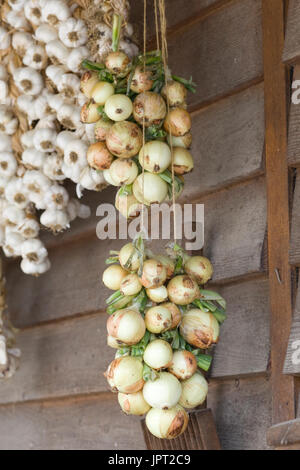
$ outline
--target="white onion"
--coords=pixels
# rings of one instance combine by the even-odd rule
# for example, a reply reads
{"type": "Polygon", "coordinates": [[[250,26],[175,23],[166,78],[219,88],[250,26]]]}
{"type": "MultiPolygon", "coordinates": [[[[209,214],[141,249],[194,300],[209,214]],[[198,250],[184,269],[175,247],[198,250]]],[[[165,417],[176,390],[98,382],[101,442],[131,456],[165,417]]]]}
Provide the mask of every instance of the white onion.
{"type": "Polygon", "coordinates": [[[107,345],[112,348],[117,349],[121,348],[125,346],[126,346],[126,344],[116,338],[112,336],[108,335],[107,340],[107,345]]]}
{"type": "Polygon", "coordinates": [[[166,308],[160,305],[158,306],[152,307],[148,309],[145,315],[145,319],[146,327],[150,332],[155,334],[159,334],[170,329],[172,325],[172,316],[170,311],[166,308]]]}
{"type": "Polygon", "coordinates": [[[188,409],[194,408],[204,403],[206,399],[208,392],[208,384],[206,380],[203,375],[199,371],[191,377],[181,383],[182,387],[182,394],[179,401],[180,405],[188,409]]]}
{"type": "Polygon", "coordinates": [[[144,399],[142,391],[139,392],[128,394],[118,392],[118,400],[122,411],[128,415],[132,415],[141,416],[148,412],[150,408],[149,404],[144,399]]]}
{"type": "Polygon", "coordinates": [[[99,119],[98,104],[92,102],[88,102],[82,106],[80,114],[80,119],[82,123],[84,123],[88,124],[97,122],[99,119]]]}
{"type": "Polygon", "coordinates": [[[131,242],[122,247],[119,253],[119,261],[122,267],[127,270],[131,272],[135,272],[139,269],[140,265],[140,261],[137,250],[136,249],[131,242]]]}
{"type": "Polygon", "coordinates": [[[135,357],[127,356],[125,357],[121,357],[112,361],[107,370],[105,375],[112,389],[124,393],[135,393],[139,391],[143,388],[144,383],[143,376],[143,366],[141,360],[135,357]]]}
{"type": "Polygon", "coordinates": [[[195,280],[191,277],[187,275],[179,275],[170,280],[167,287],[169,299],[174,303],[178,305],[187,305],[191,303],[199,297],[200,293],[199,288],[195,280]]]}
{"type": "Polygon", "coordinates": [[[174,172],[179,175],[182,175],[189,172],[193,169],[194,165],[193,158],[191,154],[188,150],[181,147],[175,147],[173,150],[172,154],[172,158],[174,167],[174,172]]]}
{"type": "Polygon", "coordinates": [[[87,152],[87,160],[91,168],[98,170],[104,170],[109,169],[113,161],[113,157],[107,148],[105,142],[97,142],[90,145],[87,152]]]}
{"type": "Polygon", "coordinates": [[[105,112],[110,119],[117,122],[125,120],[129,118],[133,110],[133,106],[132,102],[128,96],[120,94],[116,94],[107,99],[105,103],[105,112]]]}
{"type": "Polygon", "coordinates": [[[136,155],[139,151],[142,145],[143,140],[143,136],[141,131],[137,124],[130,122],[126,121],[122,121],[114,124],[111,128],[107,134],[106,142],[107,146],[112,154],[120,158],[130,158],[136,155]]]}
{"type": "Polygon", "coordinates": [[[195,308],[190,310],[184,314],[180,327],[180,332],[184,339],[190,344],[196,347],[196,348],[205,349],[218,342],[220,329],[219,324],[213,314],[205,312],[195,308]]]}
{"type": "Polygon", "coordinates": [[[83,94],[88,98],[90,99],[92,96],[92,91],[95,86],[98,82],[98,77],[96,73],[94,72],[88,71],[83,74],[81,78],[80,89],[83,94]]]}
{"type": "Polygon", "coordinates": [[[158,303],[164,302],[167,300],[168,296],[168,292],[166,287],[164,286],[160,286],[160,287],[148,289],[146,289],[146,292],[148,296],[153,302],[158,303]]]}
{"type": "Polygon", "coordinates": [[[115,185],[119,186],[124,185],[132,184],[136,178],[138,174],[138,168],[136,164],[133,160],[129,159],[117,159],[110,165],[110,174],[115,185]]]}
{"type": "Polygon", "coordinates": [[[176,328],[179,324],[181,320],[181,313],[179,309],[174,303],[169,302],[167,303],[161,304],[161,306],[168,309],[171,314],[172,318],[172,324],[170,328],[171,329],[172,329],[176,328]]]}
{"type": "Polygon", "coordinates": [[[205,284],[212,278],[213,272],[213,267],[210,261],[206,258],[202,256],[194,256],[189,258],[187,262],[185,263],[184,268],[187,273],[192,276],[197,280],[198,284],[205,284]]]}
{"type": "Polygon", "coordinates": [[[139,162],[142,167],[147,171],[154,173],[162,173],[168,168],[171,163],[171,152],[169,147],[166,143],[159,141],[152,141],[145,144],[141,149],[139,155],[139,162]]]}
{"type": "Polygon", "coordinates": [[[148,413],[146,417],[146,424],[149,431],[156,437],[162,439],[172,439],[177,437],[183,433],[186,429],[188,424],[189,419],[188,415],[184,409],[180,405],[176,405],[176,406],[168,410],[164,410],[152,408],[148,413]]]}
{"type": "Polygon", "coordinates": [[[149,343],[146,348],[144,354],[143,358],[146,364],[150,367],[157,370],[164,369],[169,367],[172,361],[173,353],[172,348],[169,343],[161,339],[157,339],[149,343]]]}
{"type": "Polygon", "coordinates": [[[176,81],[169,81],[163,88],[161,92],[162,96],[166,99],[171,107],[176,107],[185,105],[185,103],[187,95],[187,90],[184,85],[176,81]]]}
{"type": "Polygon", "coordinates": [[[197,370],[197,362],[195,356],[191,352],[184,350],[178,350],[180,351],[175,351],[173,356],[172,363],[169,368],[168,371],[177,377],[178,379],[183,380],[190,378],[197,370]]]}
{"type": "Polygon", "coordinates": [[[122,281],[128,274],[128,272],[120,266],[118,265],[111,265],[104,271],[103,275],[102,280],[105,286],[112,290],[119,290],[122,281]]]}
{"type": "Polygon", "coordinates": [[[137,217],[140,214],[141,210],[141,205],[134,195],[120,195],[120,190],[123,188],[121,188],[116,195],[115,205],[117,209],[124,217],[128,219],[137,217]]]}
{"type": "Polygon", "coordinates": [[[120,290],[123,295],[128,296],[136,295],[141,291],[142,287],[142,285],[137,274],[133,273],[131,273],[126,276],[122,281],[120,286],[120,290]]]}
{"type": "Polygon", "coordinates": [[[105,141],[110,130],[113,124],[113,121],[109,121],[105,119],[101,118],[96,122],[94,129],[95,140],[96,139],[98,141],[105,141]]]}
{"type": "Polygon", "coordinates": [[[162,203],[166,199],[168,192],[168,187],[166,182],[158,175],[150,173],[145,172],[144,175],[140,174],[135,181],[133,185],[133,191],[134,195],[138,201],[147,205],[150,205],[154,203],[162,203]],[[142,183],[144,179],[144,184],[142,183]]]}
{"type": "Polygon", "coordinates": [[[129,70],[130,59],[129,58],[126,54],[120,51],[115,51],[117,52],[111,52],[107,57],[105,63],[107,69],[112,73],[120,77],[124,77],[128,74],[129,70]]]}
{"type": "Polygon", "coordinates": [[[165,409],[169,409],[175,406],[178,402],[180,398],[182,392],[182,388],[180,383],[177,378],[173,375],[167,372],[160,372],[159,377],[155,380],[146,382],[143,389],[143,394],[145,399],[147,403],[154,408],[165,409]]]}
{"type": "Polygon", "coordinates": [[[153,86],[152,74],[151,71],[145,71],[144,72],[143,67],[139,66],[135,69],[131,82],[131,90],[135,93],[141,93],[145,92],[150,91],[153,86]]]}
{"type": "Polygon", "coordinates": [[[192,135],[190,132],[182,136],[178,136],[178,137],[168,134],[167,139],[170,146],[175,147],[190,148],[190,147],[192,143],[192,135]]]}
{"type": "Polygon", "coordinates": [[[153,288],[162,286],[166,280],[167,276],[166,268],[160,262],[155,259],[149,259],[144,262],[143,266],[143,270],[141,280],[142,285],[146,288],[153,288]]]}
{"type": "Polygon", "coordinates": [[[109,336],[115,337],[120,341],[128,345],[133,345],[138,343],[142,339],[145,334],[146,329],[144,320],[140,313],[135,310],[127,309],[122,309],[117,311],[108,318],[107,325],[107,329],[109,336]]]}
{"type": "Polygon", "coordinates": [[[153,125],[159,125],[166,115],[167,110],[165,101],[160,94],[148,91],[144,93],[139,94],[135,99],[133,105],[133,111],[134,119],[141,125],[145,124],[145,127],[149,127],[153,125]]]}
{"type": "Polygon", "coordinates": [[[104,105],[108,99],[109,98],[113,95],[114,95],[114,88],[110,83],[106,82],[98,82],[93,88],[91,92],[91,97],[94,101],[96,103],[99,105],[104,105]]]}
{"type": "Polygon", "coordinates": [[[164,127],[167,132],[176,137],[183,136],[188,133],[191,129],[192,124],[190,115],[185,109],[179,108],[173,108],[168,113],[164,122],[164,127]]]}

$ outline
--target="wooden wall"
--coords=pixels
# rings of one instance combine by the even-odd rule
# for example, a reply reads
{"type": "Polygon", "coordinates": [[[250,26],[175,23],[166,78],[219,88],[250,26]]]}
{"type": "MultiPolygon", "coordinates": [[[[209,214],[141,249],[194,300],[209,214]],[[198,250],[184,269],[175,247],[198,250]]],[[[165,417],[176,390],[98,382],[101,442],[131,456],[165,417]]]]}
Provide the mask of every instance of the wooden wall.
{"type": "MultiPolygon", "coordinates": [[[[198,84],[197,93],[190,98],[193,122],[195,170],[186,180],[185,190],[181,201],[205,203],[205,254],[211,258],[215,268],[213,284],[228,301],[228,319],[222,329],[222,338],[215,351],[215,358],[211,373],[208,406],[212,408],[223,449],[266,449],[266,433],[271,423],[271,394],[269,378],[270,326],[267,268],[267,207],[264,156],[264,105],[262,15],[261,0],[190,0],[187,9],[185,0],[167,0],[169,27],[170,65],[176,74],[191,77],[198,84]]],[[[100,281],[106,255],[109,249],[120,246],[120,242],[98,240],[95,235],[96,213],[88,222],[73,224],[73,231],[48,240],[53,268],[37,280],[22,275],[17,262],[8,265],[8,300],[14,323],[20,328],[19,343],[23,353],[21,369],[12,380],[0,384],[0,448],[38,449],[43,448],[141,449],[145,447],[138,419],[126,418],[118,409],[115,395],[110,394],[102,374],[113,353],[105,346],[105,314],[103,310],[106,293],[100,281]]],[[[98,195],[85,195],[94,209],[102,201],[113,201],[115,190],[109,189],[98,195]]],[[[135,2],[133,21],[141,22],[141,2],[135,2]]],[[[150,16],[149,36],[154,31],[150,16]]]]}

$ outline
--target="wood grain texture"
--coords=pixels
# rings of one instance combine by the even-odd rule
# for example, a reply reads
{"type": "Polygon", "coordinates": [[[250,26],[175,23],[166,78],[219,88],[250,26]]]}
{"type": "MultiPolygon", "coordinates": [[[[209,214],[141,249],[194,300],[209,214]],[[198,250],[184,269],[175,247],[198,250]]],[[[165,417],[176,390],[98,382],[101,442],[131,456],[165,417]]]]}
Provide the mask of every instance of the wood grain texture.
{"type": "Polygon", "coordinates": [[[300,216],[299,212],[300,196],[300,172],[298,169],[297,172],[296,181],[293,200],[292,212],[291,235],[290,247],[289,256],[289,260],[292,265],[300,265],[300,216]]]}
{"type": "Polygon", "coordinates": [[[183,197],[187,200],[195,199],[204,193],[211,192],[238,181],[252,177],[263,172],[264,166],[263,158],[264,142],[264,94],[263,83],[233,96],[220,101],[194,114],[193,119],[193,139],[192,152],[195,163],[193,172],[185,176],[185,187],[183,197]]]}
{"type": "Polygon", "coordinates": [[[0,407],[0,450],[130,450],[142,450],[146,448],[140,428],[140,420],[135,417],[128,417],[121,412],[118,404],[116,394],[109,397],[101,396],[97,397],[39,403],[40,402],[5,406],[0,407]]]}
{"type": "Polygon", "coordinates": [[[222,450],[260,450],[267,449],[266,434],[268,428],[271,424],[271,393],[270,384],[265,377],[236,380],[228,380],[224,381],[212,380],[209,388],[208,403],[208,407],[212,409],[216,424],[217,430],[221,443],[222,450]]]}
{"type": "Polygon", "coordinates": [[[278,448],[298,444],[298,450],[300,450],[300,419],[297,419],[286,422],[281,423],[271,427],[268,431],[267,438],[268,444],[272,447],[276,447],[278,448]]]}
{"type": "Polygon", "coordinates": [[[299,29],[300,13],[300,3],[296,0],[289,0],[289,4],[287,20],[286,29],[286,35],[284,48],[283,53],[283,59],[285,62],[293,64],[300,58],[300,33],[299,29]]]}
{"type": "MultiPolygon", "coordinates": [[[[300,104],[294,104],[291,100],[289,115],[289,121],[288,144],[288,164],[291,166],[298,166],[300,162],[300,135],[299,131],[300,121],[300,104]]],[[[300,66],[296,65],[294,69],[293,76],[293,81],[300,81],[300,66]]]]}
{"type": "Polygon", "coordinates": [[[298,288],[296,303],[294,311],[293,317],[288,346],[285,357],[284,372],[285,374],[300,375],[300,289],[298,288]]]}
{"type": "Polygon", "coordinates": [[[263,0],[262,4],[263,20],[263,35],[264,57],[266,138],[266,172],[268,203],[268,251],[269,273],[271,318],[271,358],[272,406],[272,425],[295,418],[294,389],[293,377],[283,375],[284,358],[289,338],[292,316],[291,281],[291,270],[288,261],[290,230],[289,232],[289,192],[287,158],[287,94],[286,71],[281,59],[284,42],[284,0],[263,0]]]}

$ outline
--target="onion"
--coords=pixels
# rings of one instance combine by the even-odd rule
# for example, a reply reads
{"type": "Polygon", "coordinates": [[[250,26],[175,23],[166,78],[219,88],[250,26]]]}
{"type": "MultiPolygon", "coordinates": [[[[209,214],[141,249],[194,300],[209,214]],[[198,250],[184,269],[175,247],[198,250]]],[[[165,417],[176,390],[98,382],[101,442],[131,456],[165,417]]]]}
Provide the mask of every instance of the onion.
{"type": "Polygon", "coordinates": [[[169,367],[172,361],[173,353],[172,348],[169,343],[161,339],[157,339],[149,343],[145,350],[143,358],[145,363],[150,367],[157,370],[163,369],[169,367]]]}
{"type": "Polygon", "coordinates": [[[188,415],[184,409],[180,405],[176,405],[176,406],[168,410],[162,410],[153,408],[147,413],[146,420],[146,424],[149,431],[156,437],[162,439],[172,439],[177,437],[182,434],[186,430],[188,423],[189,419],[188,415]]]}
{"type": "Polygon", "coordinates": [[[189,132],[183,136],[176,137],[169,134],[168,133],[167,139],[170,146],[175,147],[190,148],[190,147],[192,143],[192,134],[189,132]]]}
{"type": "Polygon", "coordinates": [[[156,259],[162,263],[165,267],[167,271],[167,277],[168,279],[172,277],[174,273],[175,268],[175,264],[173,260],[167,256],[163,255],[159,255],[155,256],[155,260],[156,259]]]}
{"type": "Polygon", "coordinates": [[[107,57],[105,63],[107,69],[112,73],[119,76],[120,77],[125,77],[129,72],[130,59],[129,58],[126,54],[120,51],[116,51],[118,52],[111,52],[107,57]]]}
{"type": "Polygon", "coordinates": [[[172,325],[172,316],[170,311],[166,307],[160,306],[156,306],[148,309],[145,315],[145,321],[146,327],[150,332],[155,334],[159,334],[166,331],[170,329],[172,325]]]}
{"type": "Polygon", "coordinates": [[[171,152],[169,147],[166,143],[159,141],[152,141],[145,144],[141,149],[139,155],[139,162],[142,167],[146,170],[152,173],[162,173],[168,168],[171,163],[171,152]]]}
{"type": "Polygon", "coordinates": [[[188,409],[194,408],[204,403],[206,399],[208,392],[208,384],[206,380],[203,375],[199,371],[191,377],[181,383],[182,387],[182,394],[179,401],[180,405],[188,409]]]}
{"type": "Polygon", "coordinates": [[[97,142],[89,146],[87,153],[87,159],[89,166],[96,170],[102,170],[109,169],[113,161],[113,157],[107,148],[104,142],[97,142]]]}
{"type": "Polygon", "coordinates": [[[134,195],[121,195],[119,194],[121,189],[121,187],[116,196],[115,205],[118,211],[126,218],[134,218],[138,216],[140,214],[141,210],[141,205],[134,195]]]}
{"type": "Polygon", "coordinates": [[[110,174],[110,169],[106,170],[103,171],[103,176],[106,182],[111,185],[113,186],[117,186],[112,178],[110,174]]]}
{"type": "Polygon", "coordinates": [[[88,98],[90,99],[92,95],[92,91],[94,87],[98,81],[98,77],[96,73],[94,72],[88,71],[83,74],[81,78],[80,89],[83,94],[88,98]]]}
{"type": "Polygon", "coordinates": [[[128,415],[132,415],[141,416],[148,412],[151,408],[148,403],[144,399],[142,391],[130,394],[118,393],[118,400],[122,411],[128,415]]]}
{"type": "Polygon", "coordinates": [[[142,287],[142,285],[137,274],[133,273],[132,274],[128,274],[122,281],[121,283],[120,290],[123,295],[128,296],[136,295],[141,291],[142,287]]]}
{"type": "Polygon", "coordinates": [[[136,164],[133,160],[129,159],[116,159],[112,164],[110,168],[110,174],[113,180],[115,185],[120,186],[120,185],[129,184],[133,183],[136,178],[138,174],[138,168],[136,164]]]}
{"type": "Polygon", "coordinates": [[[97,121],[94,129],[95,139],[98,141],[105,141],[110,130],[113,124],[113,121],[109,121],[105,119],[101,118],[101,119],[97,121]]]}
{"type": "Polygon", "coordinates": [[[194,256],[190,258],[185,264],[184,268],[187,273],[192,276],[197,280],[198,284],[205,284],[212,278],[213,272],[213,267],[210,261],[206,257],[198,256],[194,256]]]}
{"type": "Polygon", "coordinates": [[[193,158],[191,154],[188,150],[181,147],[175,147],[173,150],[172,155],[174,168],[174,172],[179,175],[182,175],[189,172],[193,169],[194,165],[193,158]]]}
{"type": "Polygon", "coordinates": [[[143,67],[139,66],[135,69],[131,82],[131,90],[135,93],[141,93],[145,92],[150,91],[153,86],[152,74],[151,71],[145,71],[144,72],[143,67]]]}
{"type": "Polygon", "coordinates": [[[167,288],[165,286],[161,286],[159,287],[146,289],[147,296],[154,302],[157,303],[165,302],[167,300],[168,296],[167,288]]]}
{"type": "Polygon", "coordinates": [[[183,136],[188,133],[191,129],[192,123],[190,114],[185,110],[181,108],[175,108],[170,110],[165,120],[164,125],[165,130],[170,133],[174,136],[183,136]]]}
{"type": "Polygon", "coordinates": [[[139,94],[135,99],[133,105],[133,115],[135,120],[141,125],[145,124],[145,127],[149,127],[153,125],[159,125],[166,115],[167,110],[165,101],[159,94],[149,91],[144,93],[139,94]]]}
{"type": "Polygon", "coordinates": [[[187,305],[191,303],[199,297],[200,295],[199,287],[194,279],[187,275],[179,275],[170,280],[167,287],[169,299],[174,303],[178,305],[187,305]]]}
{"type": "Polygon", "coordinates": [[[119,261],[122,267],[126,269],[131,272],[135,272],[139,269],[140,265],[140,260],[138,256],[138,253],[136,249],[133,245],[132,243],[127,243],[129,244],[124,245],[120,251],[119,254],[119,261]]]}
{"type": "Polygon", "coordinates": [[[129,118],[132,113],[133,109],[133,105],[131,100],[126,95],[120,94],[116,94],[107,99],[105,106],[105,112],[110,119],[114,121],[123,121],[129,118]]]}
{"type": "Polygon", "coordinates": [[[133,191],[134,195],[138,201],[147,205],[150,205],[154,203],[159,203],[163,202],[166,198],[168,194],[168,188],[167,184],[160,176],[150,173],[145,172],[144,175],[142,174],[139,175],[133,184],[133,191]],[[144,177],[144,186],[143,183],[143,175],[144,177]]]}
{"type": "Polygon", "coordinates": [[[108,318],[107,323],[107,327],[108,335],[113,337],[128,345],[133,345],[138,343],[142,339],[145,334],[146,329],[144,319],[138,311],[125,308],[117,311],[108,318]]]}
{"type": "Polygon", "coordinates": [[[160,262],[155,259],[149,259],[144,262],[143,266],[143,270],[141,280],[142,285],[146,288],[150,288],[159,287],[163,285],[166,280],[167,275],[165,267],[160,262]]]}
{"type": "Polygon", "coordinates": [[[187,91],[184,85],[176,81],[169,81],[163,88],[161,92],[162,96],[166,99],[171,107],[175,107],[182,106],[185,104],[187,95],[187,91]]]}
{"type": "Polygon", "coordinates": [[[114,95],[114,89],[113,85],[107,82],[101,81],[103,82],[98,82],[94,87],[91,92],[92,99],[99,105],[105,105],[106,101],[113,95],[114,95]]]}
{"type": "Polygon", "coordinates": [[[147,403],[154,408],[165,409],[169,409],[175,406],[178,402],[180,398],[182,392],[182,388],[180,383],[177,378],[173,375],[167,372],[160,372],[159,377],[155,380],[146,382],[143,389],[143,394],[145,399],[147,403]]]}
{"type": "Polygon", "coordinates": [[[179,324],[181,320],[181,313],[179,309],[175,304],[170,302],[171,303],[165,303],[161,305],[162,307],[166,308],[170,311],[172,318],[172,324],[170,328],[171,329],[172,329],[176,328],[179,324]]]}
{"type": "Polygon", "coordinates": [[[127,345],[118,339],[112,336],[108,336],[107,339],[107,345],[112,348],[117,349],[118,349],[125,346],[127,345]]]}
{"type": "Polygon", "coordinates": [[[205,349],[209,348],[212,345],[217,343],[219,338],[219,332],[220,330],[218,322],[212,313],[208,313],[195,308],[190,310],[184,314],[180,327],[180,333],[188,343],[196,347],[196,348],[205,349]]]}
{"type": "Polygon", "coordinates": [[[190,352],[185,350],[175,351],[173,356],[172,363],[169,368],[169,372],[176,376],[178,379],[183,380],[190,378],[197,370],[197,362],[195,356],[190,352]]]}
{"type": "Polygon", "coordinates": [[[141,360],[135,357],[130,356],[126,356],[115,359],[109,366],[105,374],[109,384],[114,391],[118,391],[124,393],[135,393],[139,391],[143,388],[144,383],[143,376],[143,366],[141,360]]]}
{"type": "Polygon", "coordinates": [[[87,124],[97,122],[99,119],[98,107],[99,105],[94,103],[90,101],[91,102],[85,103],[81,109],[80,117],[81,121],[82,122],[87,124]]]}
{"type": "Polygon", "coordinates": [[[128,272],[120,266],[118,265],[111,265],[104,271],[103,275],[102,280],[105,286],[112,290],[119,290],[122,281],[128,274],[128,272]]]}
{"type": "Polygon", "coordinates": [[[125,121],[121,122],[113,125],[108,133],[106,141],[107,146],[112,154],[120,158],[130,158],[138,154],[143,142],[143,136],[141,131],[137,124],[125,121]]]}

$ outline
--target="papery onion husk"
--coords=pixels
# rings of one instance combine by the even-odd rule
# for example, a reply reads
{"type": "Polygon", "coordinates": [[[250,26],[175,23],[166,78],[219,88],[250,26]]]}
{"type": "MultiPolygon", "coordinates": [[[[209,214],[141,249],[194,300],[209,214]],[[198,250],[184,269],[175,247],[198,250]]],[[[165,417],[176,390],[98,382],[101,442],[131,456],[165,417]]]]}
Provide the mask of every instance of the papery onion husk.
{"type": "Polygon", "coordinates": [[[132,415],[141,416],[147,413],[151,408],[149,404],[145,400],[142,391],[139,392],[128,394],[118,392],[118,400],[122,411],[128,415],[132,415]]]}
{"type": "Polygon", "coordinates": [[[132,102],[128,96],[121,94],[115,94],[107,99],[105,103],[105,112],[109,119],[119,122],[120,121],[124,121],[130,117],[133,111],[133,106],[132,102]]]}
{"type": "Polygon", "coordinates": [[[108,70],[113,74],[114,74],[120,77],[124,77],[129,74],[130,66],[130,60],[128,56],[124,53],[120,51],[115,51],[117,52],[113,52],[109,53],[105,61],[105,65],[108,70]]]}
{"type": "Polygon", "coordinates": [[[218,342],[220,329],[218,322],[212,313],[203,311],[195,308],[190,310],[183,315],[182,321],[180,327],[180,332],[184,339],[190,344],[198,348],[202,349],[206,349],[218,342]]]}
{"type": "Polygon", "coordinates": [[[194,163],[193,158],[191,154],[188,150],[181,147],[176,147],[174,148],[173,149],[172,156],[175,174],[179,175],[183,175],[191,171],[194,167],[194,163]]]}
{"type": "Polygon", "coordinates": [[[184,350],[178,350],[180,351],[175,351],[173,357],[172,362],[168,369],[168,371],[174,375],[180,380],[185,380],[189,378],[196,372],[197,368],[197,361],[195,356],[191,352],[184,350]]]}
{"type": "Polygon", "coordinates": [[[146,417],[146,424],[149,431],[156,437],[162,439],[173,439],[184,433],[187,427],[189,419],[188,415],[184,409],[180,405],[176,405],[176,406],[168,410],[164,410],[152,408],[148,413],[146,417]]]}
{"type": "Polygon", "coordinates": [[[172,329],[176,328],[179,324],[181,320],[182,316],[180,311],[179,308],[173,303],[169,302],[167,303],[161,304],[161,306],[168,309],[171,314],[172,318],[172,323],[170,327],[170,329],[172,329]]]}
{"type": "Polygon", "coordinates": [[[199,288],[195,280],[191,277],[187,275],[179,275],[170,280],[167,287],[169,299],[174,303],[178,305],[187,305],[191,303],[199,297],[200,293],[199,288]]]}
{"type": "Polygon", "coordinates": [[[141,212],[142,207],[140,203],[135,197],[133,194],[129,195],[124,195],[120,194],[120,192],[122,188],[120,188],[116,195],[115,205],[117,209],[124,217],[128,219],[137,217],[141,212]]]}
{"type": "Polygon", "coordinates": [[[167,132],[174,136],[183,136],[189,132],[190,132],[192,125],[191,117],[189,113],[185,110],[181,108],[175,108],[170,110],[164,122],[164,127],[167,132]]]}
{"type": "Polygon", "coordinates": [[[172,362],[173,353],[172,348],[169,343],[161,339],[157,339],[149,343],[145,350],[143,358],[145,363],[150,367],[156,370],[164,369],[169,367],[172,362]]]}
{"type": "Polygon", "coordinates": [[[81,122],[84,123],[89,124],[97,122],[99,119],[98,104],[96,104],[91,101],[82,106],[80,116],[81,122]]]}
{"type": "Polygon", "coordinates": [[[124,122],[115,123],[111,128],[107,135],[106,142],[108,148],[112,154],[120,158],[130,158],[138,154],[141,148],[143,141],[143,136],[141,131],[138,125],[134,123],[126,121],[122,121],[124,122]]]}
{"type": "Polygon", "coordinates": [[[164,255],[158,255],[154,257],[156,259],[162,263],[165,267],[167,271],[167,279],[169,279],[173,276],[175,269],[175,264],[173,260],[169,257],[164,255]]]}
{"type": "Polygon", "coordinates": [[[131,272],[137,272],[140,267],[140,261],[137,250],[136,249],[131,242],[122,247],[119,253],[119,261],[122,267],[127,270],[131,272]]]}
{"type": "Polygon", "coordinates": [[[90,167],[97,170],[104,170],[109,169],[113,161],[113,157],[107,148],[105,142],[97,142],[89,146],[87,153],[87,160],[90,167]]]}
{"type": "Polygon", "coordinates": [[[135,93],[143,93],[149,91],[150,91],[153,86],[152,74],[151,71],[147,71],[147,70],[144,71],[142,66],[137,66],[132,77],[130,89],[135,93]]]}
{"type": "Polygon", "coordinates": [[[151,301],[158,303],[165,302],[168,298],[168,294],[167,289],[165,286],[161,286],[159,287],[146,289],[146,292],[151,301]]]}
{"type": "Polygon", "coordinates": [[[138,201],[145,204],[149,206],[154,203],[161,203],[167,198],[168,192],[168,186],[166,182],[158,175],[146,172],[139,175],[133,184],[133,191],[134,195],[138,201]],[[144,178],[144,184],[142,183],[144,178]]]}
{"type": "Polygon", "coordinates": [[[129,274],[122,280],[120,288],[121,293],[126,296],[136,295],[141,291],[142,287],[142,285],[139,278],[136,273],[133,273],[129,274]]]}
{"type": "Polygon", "coordinates": [[[184,85],[176,81],[169,81],[163,88],[161,92],[162,95],[169,104],[172,107],[176,107],[185,105],[187,94],[187,90],[184,85]]]}
{"type": "Polygon", "coordinates": [[[82,76],[81,78],[80,89],[83,94],[88,98],[90,99],[92,95],[92,91],[94,87],[99,80],[98,79],[97,73],[90,71],[86,71],[82,76]]]}
{"type": "Polygon", "coordinates": [[[153,307],[148,309],[145,315],[145,322],[147,330],[155,334],[159,334],[164,332],[170,329],[172,325],[172,317],[171,313],[169,309],[161,305],[153,307]]]}
{"type": "Polygon", "coordinates": [[[154,173],[162,173],[168,168],[171,163],[171,151],[169,147],[166,143],[159,141],[152,141],[145,144],[141,149],[139,155],[139,162],[142,167],[147,171],[154,173]]]}
{"type": "Polygon", "coordinates": [[[113,121],[102,118],[101,118],[96,122],[94,130],[95,139],[98,141],[105,141],[110,130],[113,124],[114,124],[113,121]]]}
{"type": "Polygon", "coordinates": [[[165,118],[167,111],[166,104],[163,98],[157,93],[151,92],[149,91],[144,93],[139,94],[135,99],[133,105],[133,115],[135,120],[141,125],[145,124],[145,127],[149,127],[153,125],[160,125],[161,121],[165,118]]]}
{"type": "Polygon", "coordinates": [[[159,377],[155,380],[146,382],[143,389],[143,394],[145,399],[147,403],[154,408],[165,409],[169,409],[175,406],[178,402],[182,393],[182,388],[180,383],[177,378],[173,375],[167,372],[160,372],[159,377]]]}
{"type": "Polygon", "coordinates": [[[192,143],[192,134],[189,132],[183,136],[176,137],[169,134],[167,136],[167,140],[170,146],[175,147],[190,148],[192,143]]]}
{"type": "Polygon", "coordinates": [[[107,345],[112,348],[117,349],[119,349],[123,347],[128,346],[126,344],[114,337],[108,335],[107,340],[107,345]]]}
{"type": "Polygon", "coordinates": [[[198,284],[205,284],[212,278],[213,272],[213,267],[209,259],[205,257],[201,256],[194,256],[190,258],[185,264],[184,268],[187,273],[192,276],[197,280],[198,284]]]}
{"type": "Polygon", "coordinates": [[[204,403],[207,397],[208,391],[208,384],[206,380],[202,374],[198,371],[191,377],[181,382],[182,388],[182,394],[178,403],[185,408],[190,409],[194,408],[204,403]]]}
{"type": "Polygon", "coordinates": [[[118,391],[124,393],[135,393],[139,391],[143,388],[144,384],[143,375],[143,368],[142,361],[138,358],[129,356],[125,356],[116,359],[112,361],[104,375],[107,379],[109,384],[114,391],[118,391]]]}
{"type": "Polygon", "coordinates": [[[143,266],[143,270],[141,280],[142,285],[146,288],[153,288],[162,286],[165,282],[167,277],[166,268],[160,262],[155,259],[149,259],[144,262],[143,266]]]}
{"type": "Polygon", "coordinates": [[[146,328],[145,323],[143,318],[139,312],[135,310],[131,310],[130,308],[125,308],[117,311],[108,318],[107,323],[107,329],[108,335],[116,338],[124,343],[128,345],[133,345],[138,343],[142,339],[145,334],[146,328]]]}
{"type": "Polygon", "coordinates": [[[128,272],[120,266],[118,265],[112,265],[107,268],[106,269],[103,274],[102,280],[105,286],[112,290],[119,290],[122,281],[128,274],[128,272]]]}
{"type": "Polygon", "coordinates": [[[132,184],[135,180],[138,175],[138,168],[136,164],[133,160],[129,159],[116,159],[112,164],[110,168],[110,174],[116,186],[132,184]]]}

